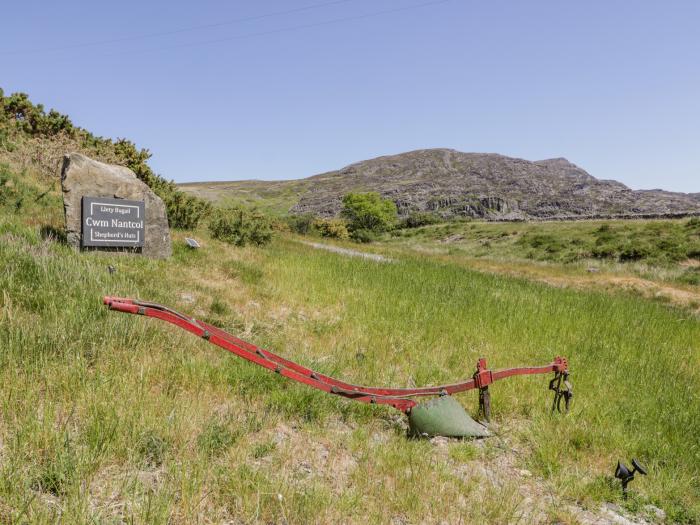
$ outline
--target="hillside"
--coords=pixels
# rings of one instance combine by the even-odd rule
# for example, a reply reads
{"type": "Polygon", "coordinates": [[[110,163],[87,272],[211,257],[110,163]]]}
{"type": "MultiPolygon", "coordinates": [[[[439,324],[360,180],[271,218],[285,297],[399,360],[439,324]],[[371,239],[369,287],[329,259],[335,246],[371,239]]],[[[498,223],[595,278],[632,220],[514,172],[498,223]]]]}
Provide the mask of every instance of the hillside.
{"type": "Polygon", "coordinates": [[[275,215],[285,215],[309,189],[311,185],[308,178],[301,180],[271,181],[250,180],[217,182],[187,183],[181,183],[177,186],[185,192],[224,206],[228,204],[243,205],[257,208],[275,215]]]}
{"type": "Polygon", "coordinates": [[[6,96],[0,87],[0,165],[40,180],[42,184],[53,187],[58,183],[64,155],[71,152],[80,153],[99,161],[128,167],[163,200],[166,206],[170,226],[176,228],[193,228],[212,209],[209,203],[180,191],[174,183],[155,173],[148,164],[151,154],[147,149],[139,148],[132,142],[124,138],[112,139],[99,136],[73,123],[69,117],[53,109],[46,111],[43,105],[33,103],[26,93],[15,93],[6,96]]]}
{"type": "Polygon", "coordinates": [[[465,153],[447,149],[428,149],[381,157],[356,163],[339,170],[321,174],[303,180],[270,182],[246,181],[223,183],[196,183],[180,185],[181,189],[211,200],[227,200],[257,204],[282,211],[285,206],[293,213],[312,213],[323,216],[338,215],[342,196],[351,191],[375,191],[395,201],[401,215],[416,211],[431,211],[447,217],[464,216],[492,219],[511,219],[606,216],[615,215],[658,215],[700,212],[700,200],[697,196],[660,190],[633,190],[616,181],[598,180],[579,167],[562,158],[534,162],[495,154],[465,153]]]}
{"type": "MultiPolygon", "coordinates": [[[[15,172],[3,172],[2,177],[34,207],[17,214],[14,197],[0,207],[0,377],[5,401],[0,422],[0,504],[0,521],[11,523],[314,523],[603,523],[620,517],[600,505],[611,501],[641,518],[657,505],[667,513],[667,522],[696,523],[700,516],[698,444],[698,400],[700,324],[688,312],[632,295],[563,288],[469,270],[462,261],[394,251],[392,265],[311,249],[289,236],[280,236],[267,248],[233,248],[194,231],[204,248],[195,251],[185,248],[182,233],[175,232],[174,258],[162,261],[100,253],[76,253],[42,227],[45,218],[60,216],[60,197],[54,192],[40,200],[42,186],[15,172]],[[480,442],[407,440],[404,416],[386,407],[363,405],[324,394],[270,373],[158,321],[107,312],[99,302],[105,294],[140,297],[165,303],[315,368],[356,382],[386,385],[435,384],[470,375],[475,359],[484,354],[495,367],[542,363],[561,353],[571,359],[576,397],[572,415],[550,417],[546,377],[516,378],[493,386],[496,437],[480,442]],[[631,499],[624,501],[611,473],[616,460],[638,455],[652,474],[635,482],[631,499]]],[[[476,395],[458,396],[471,412],[476,408],[476,395]]]]}
{"type": "MultiPolygon", "coordinates": [[[[19,120],[9,111],[0,122],[0,386],[0,523],[120,523],[177,525],[195,523],[584,523],[700,523],[700,418],[700,345],[698,255],[700,220],[505,224],[453,222],[412,229],[368,246],[333,244],[336,249],[371,250],[392,260],[388,263],[310,247],[309,239],[280,231],[266,247],[237,247],[213,239],[204,226],[173,232],[173,257],[161,261],[111,252],[77,252],[66,244],[62,201],[54,164],[67,150],[78,148],[126,163],[145,158],[130,143],[97,138],[80,129],[43,130],[51,116],[27,106],[19,120]],[[434,385],[469,377],[479,356],[496,368],[547,363],[557,354],[570,358],[575,398],[569,415],[551,415],[547,376],[516,377],[492,385],[493,437],[484,440],[408,439],[405,415],[386,406],[361,404],[317,391],[256,366],[158,320],[109,312],[100,302],[104,294],[160,301],[318,371],[353,382],[377,385],[434,385]],[[617,460],[638,457],[651,473],[634,481],[626,500],[611,472],[617,460]],[[633,288],[626,272],[639,263],[638,271],[666,282],[643,282],[645,293],[633,288]],[[587,259],[597,253],[612,259],[590,274],[587,259]],[[200,250],[186,247],[185,236],[200,240],[200,250]],[[511,264],[508,257],[530,260],[511,264]]],[[[269,194],[275,207],[295,196],[300,187],[286,186],[269,194]]],[[[477,407],[477,393],[472,391],[457,398],[473,415],[477,407]]],[[[157,187],[168,186],[163,180],[146,178],[157,187]]]]}

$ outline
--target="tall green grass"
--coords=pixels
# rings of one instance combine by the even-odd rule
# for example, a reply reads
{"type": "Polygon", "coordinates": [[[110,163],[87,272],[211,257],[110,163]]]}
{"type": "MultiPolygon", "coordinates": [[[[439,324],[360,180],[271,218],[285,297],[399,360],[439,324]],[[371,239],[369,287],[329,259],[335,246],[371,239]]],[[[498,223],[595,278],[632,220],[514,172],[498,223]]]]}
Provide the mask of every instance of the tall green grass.
{"type": "MultiPolygon", "coordinates": [[[[3,214],[0,225],[0,517],[9,521],[83,523],[94,522],[183,523],[234,520],[249,522],[387,522],[396,517],[411,522],[515,522],[523,504],[515,481],[499,488],[460,473],[458,467],[504,452],[451,442],[448,456],[438,456],[430,442],[406,440],[400,415],[388,408],[362,405],[323,394],[271,374],[158,321],[106,312],[99,299],[106,294],[141,297],[173,305],[304,363],[355,382],[384,385],[435,384],[471,376],[477,357],[486,357],[493,368],[546,363],[557,354],[569,357],[576,398],[569,416],[550,416],[546,376],[524,377],[500,381],[492,388],[494,420],[519,450],[518,463],[544,479],[559,500],[594,506],[605,500],[623,503],[610,475],[616,460],[636,456],[649,467],[650,475],[635,482],[634,497],[624,503],[633,511],[650,502],[666,509],[671,520],[690,523],[700,521],[700,322],[688,313],[631,296],[564,290],[519,280],[470,272],[452,264],[413,256],[387,265],[315,250],[283,238],[262,249],[228,247],[205,237],[203,250],[186,250],[177,236],[174,257],[167,262],[95,253],[77,254],[59,242],[41,237],[39,226],[27,226],[3,214]]],[[[469,410],[477,408],[475,393],[459,396],[469,410]]]]}
{"type": "Polygon", "coordinates": [[[583,221],[539,223],[457,223],[434,225],[408,230],[398,230],[393,233],[395,242],[406,244],[431,242],[452,238],[448,246],[456,252],[478,257],[493,257],[527,259],[546,262],[569,263],[585,260],[597,260],[601,262],[642,263],[652,265],[669,266],[689,258],[700,259],[700,218],[676,220],[583,221]]]}

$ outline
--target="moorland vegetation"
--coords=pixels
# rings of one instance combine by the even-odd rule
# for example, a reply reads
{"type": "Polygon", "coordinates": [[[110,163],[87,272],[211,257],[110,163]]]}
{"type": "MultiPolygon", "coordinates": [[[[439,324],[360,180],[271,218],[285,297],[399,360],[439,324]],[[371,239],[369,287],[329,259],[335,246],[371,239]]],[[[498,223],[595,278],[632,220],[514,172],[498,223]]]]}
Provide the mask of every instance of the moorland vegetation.
{"type": "MultiPolygon", "coordinates": [[[[450,523],[575,522],[598,516],[603,503],[614,503],[631,515],[659,521],[658,507],[670,523],[700,523],[700,321],[692,308],[644,298],[630,290],[564,287],[480,270],[470,260],[521,261],[553,273],[569,267],[611,264],[624,268],[693,269],[700,226],[696,220],[570,223],[440,223],[417,216],[414,227],[389,229],[368,246],[352,246],[390,255],[392,262],[378,262],[310,248],[300,234],[323,235],[312,215],[273,222],[278,233],[262,244],[225,217],[219,229],[211,211],[192,228],[173,231],[174,255],[167,261],[110,253],[79,253],[65,245],[61,195],[56,172],[63,147],[75,147],[106,160],[120,161],[116,141],[87,139],[81,130],[64,134],[66,123],[54,112],[32,114],[26,106],[19,112],[4,111],[0,160],[0,523],[69,523],[119,522],[143,523],[244,522],[333,523],[404,522],[450,523]],[[435,384],[471,376],[477,358],[484,356],[494,368],[547,363],[558,353],[569,357],[576,398],[569,416],[551,415],[545,377],[529,377],[500,382],[492,389],[494,437],[480,442],[407,440],[405,417],[389,408],[354,403],[290,382],[157,321],[108,312],[100,303],[103,295],[139,297],[170,305],[325,373],[360,383],[384,385],[435,384]],[[646,464],[651,475],[636,481],[627,500],[611,474],[616,461],[632,456],[646,464]],[[199,238],[203,247],[194,251],[183,243],[185,235],[199,238]],[[639,258],[629,258],[631,244],[639,248],[639,258]]],[[[471,412],[476,412],[476,395],[458,397],[471,412]]]]}

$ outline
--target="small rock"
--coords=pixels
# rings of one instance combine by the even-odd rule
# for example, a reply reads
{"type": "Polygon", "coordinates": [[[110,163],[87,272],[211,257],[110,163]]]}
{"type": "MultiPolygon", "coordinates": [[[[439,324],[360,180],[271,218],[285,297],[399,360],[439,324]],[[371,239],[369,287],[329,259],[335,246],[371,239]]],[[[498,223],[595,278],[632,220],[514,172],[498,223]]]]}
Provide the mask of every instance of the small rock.
{"type": "Polygon", "coordinates": [[[446,237],[439,241],[442,243],[451,243],[459,241],[464,239],[464,236],[460,234],[453,234],[453,235],[446,237]]]}
{"type": "Polygon", "coordinates": [[[606,523],[621,525],[639,525],[647,522],[643,520],[640,521],[631,519],[626,515],[621,507],[612,503],[606,503],[601,509],[606,523]]]}
{"type": "Polygon", "coordinates": [[[385,443],[388,440],[386,436],[382,434],[375,432],[370,437],[370,441],[375,444],[385,443]]]}
{"type": "Polygon", "coordinates": [[[588,267],[587,270],[590,273],[598,273],[600,268],[591,266],[592,267],[588,267]]]}
{"type": "Polygon", "coordinates": [[[184,303],[190,304],[195,302],[195,299],[193,295],[188,293],[181,293],[179,296],[180,301],[184,303]]]}
{"type": "Polygon", "coordinates": [[[436,436],[430,439],[430,443],[437,447],[445,447],[447,446],[449,442],[449,438],[442,436],[436,436]]]}
{"type": "Polygon", "coordinates": [[[604,508],[611,511],[621,514],[623,511],[621,507],[620,506],[613,503],[607,502],[609,503],[605,503],[604,508]]]}
{"type": "Polygon", "coordinates": [[[291,436],[293,432],[291,428],[284,424],[280,423],[276,428],[273,435],[272,440],[276,445],[280,445],[285,441],[291,436]]]}
{"type": "Polygon", "coordinates": [[[160,469],[151,471],[147,470],[141,470],[137,472],[136,477],[137,479],[143,486],[152,491],[155,491],[159,486],[162,480],[163,475],[163,471],[160,469]]]}
{"type": "Polygon", "coordinates": [[[311,474],[313,470],[311,466],[308,462],[304,461],[302,461],[298,466],[298,470],[302,473],[306,475],[310,475],[311,474]]]}
{"type": "Polygon", "coordinates": [[[521,469],[519,472],[520,475],[524,477],[531,477],[532,475],[532,474],[529,470],[525,469],[521,469]]]}
{"type": "Polygon", "coordinates": [[[316,448],[316,455],[318,460],[322,463],[326,463],[327,460],[329,456],[329,452],[328,448],[324,445],[323,444],[319,444],[316,448]]]}
{"type": "Polygon", "coordinates": [[[645,505],[644,508],[645,511],[656,518],[657,520],[662,521],[666,520],[666,515],[665,511],[653,505],[645,505]]]}

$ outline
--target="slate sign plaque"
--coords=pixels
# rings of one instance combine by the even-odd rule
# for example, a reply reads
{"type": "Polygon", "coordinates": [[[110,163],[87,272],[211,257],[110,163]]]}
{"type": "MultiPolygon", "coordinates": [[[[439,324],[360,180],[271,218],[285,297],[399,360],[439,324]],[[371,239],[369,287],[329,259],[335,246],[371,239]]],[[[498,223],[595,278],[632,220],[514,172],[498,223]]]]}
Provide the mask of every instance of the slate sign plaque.
{"type": "Polygon", "coordinates": [[[82,235],[81,246],[86,247],[143,247],[144,243],[145,223],[145,201],[135,201],[119,199],[82,196],[82,235]]]}

